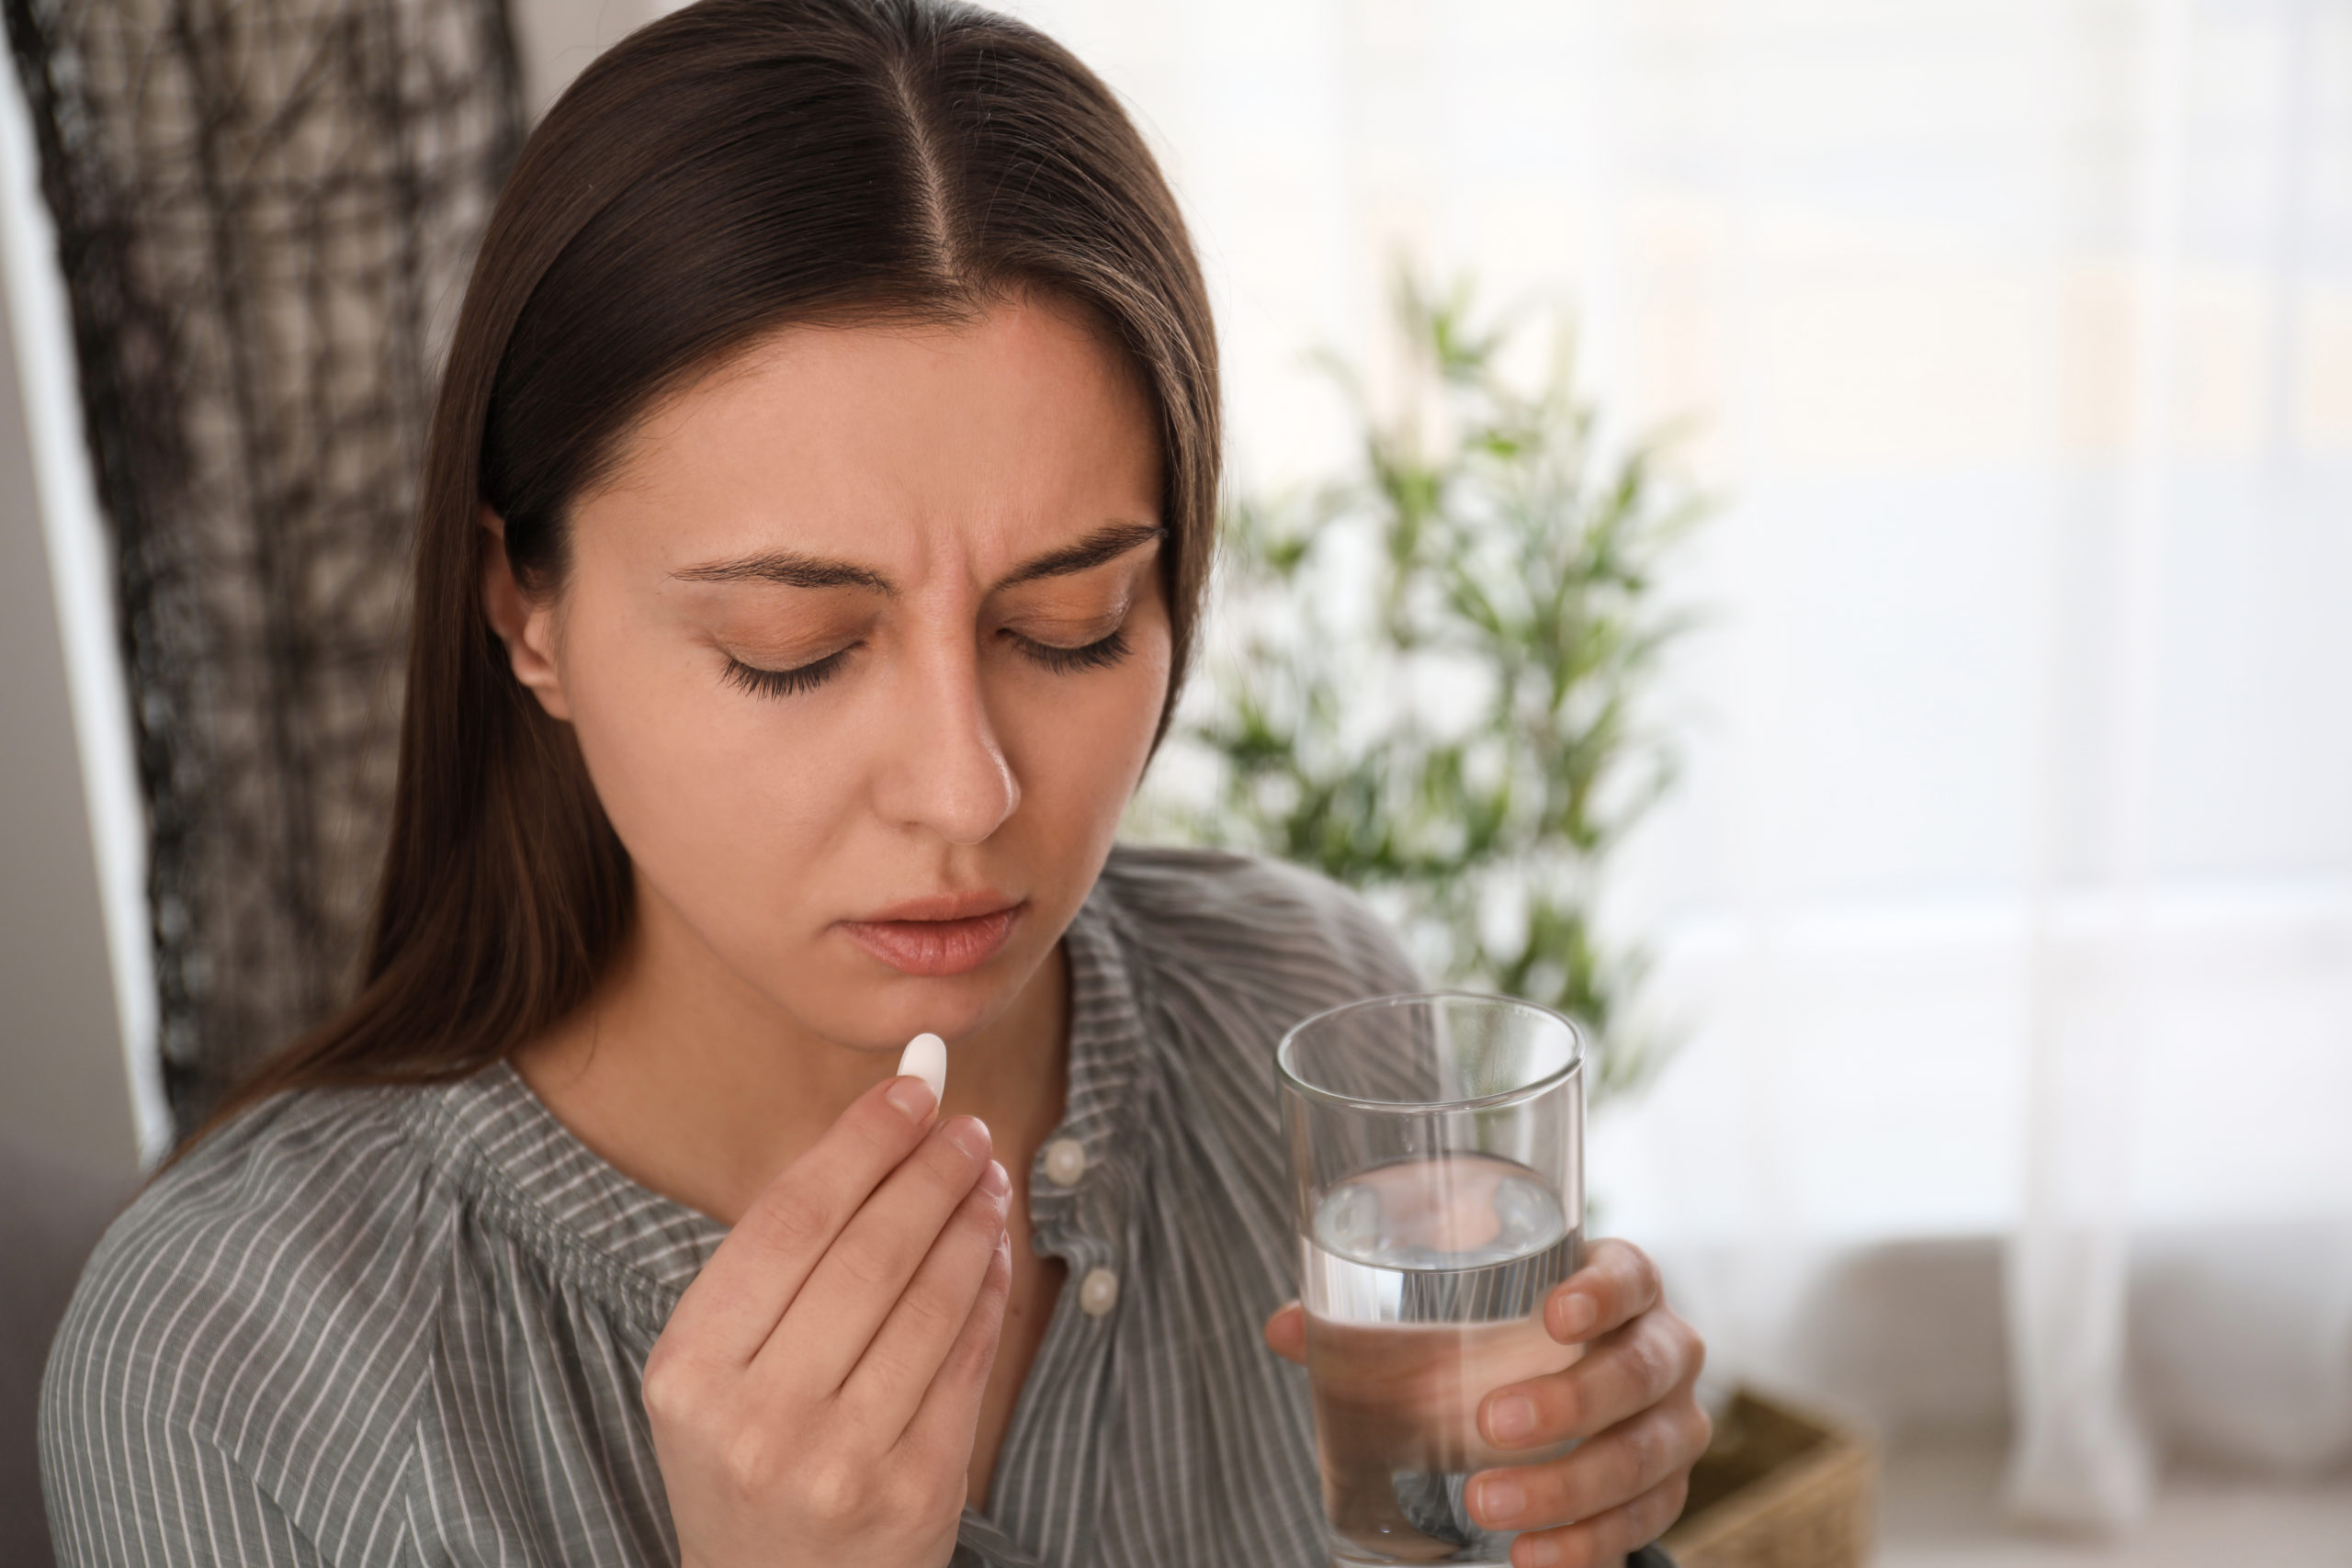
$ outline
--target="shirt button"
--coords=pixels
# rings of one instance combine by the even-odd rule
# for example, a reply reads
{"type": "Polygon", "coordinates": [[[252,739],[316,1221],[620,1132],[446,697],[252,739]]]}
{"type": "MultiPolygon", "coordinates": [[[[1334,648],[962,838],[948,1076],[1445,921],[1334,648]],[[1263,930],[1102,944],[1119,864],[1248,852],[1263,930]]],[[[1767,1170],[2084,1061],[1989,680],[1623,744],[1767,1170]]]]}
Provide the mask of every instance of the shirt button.
{"type": "Polygon", "coordinates": [[[1119,1277],[1107,1269],[1097,1268],[1091,1270],[1084,1276],[1080,1292],[1080,1305],[1088,1315],[1100,1317],[1111,1311],[1116,1301],[1119,1289],[1119,1277]]]}
{"type": "Polygon", "coordinates": [[[1057,1186],[1070,1187],[1077,1183],[1086,1168],[1088,1161],[1084,1146],[1074,1138],[1059,1138],[1049,1143],[1044,1151],[1046,1174],[1057,1186]]]}

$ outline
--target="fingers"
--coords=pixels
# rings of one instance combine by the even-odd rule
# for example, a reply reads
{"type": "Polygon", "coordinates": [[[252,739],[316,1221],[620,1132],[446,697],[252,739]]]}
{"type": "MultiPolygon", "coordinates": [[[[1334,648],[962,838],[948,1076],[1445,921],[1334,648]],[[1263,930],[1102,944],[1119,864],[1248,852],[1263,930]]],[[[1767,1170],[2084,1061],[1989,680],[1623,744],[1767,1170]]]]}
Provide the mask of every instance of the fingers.
{"type": "Polygon", "coordinates": [[[935,1103],[922,1079],[901,1077],[887,1080],[854,1101],[815,1145],[776,1177],[742,1216],[680,1299],[662,1334],[664,1359],[686,1356],[741,1366],[752,1360],[841,1230],[876,1188],[922,1141],[935,1103]]]}
{"type": "Polygon", "coordinates": [[[1303,1365],[1306,1359],[1305,1314],[1301,1303],[1293,1300],[1272,1314],[1262,1329],[1268,1348],[1284,1359],[1303,1365]]]}
{"type": "MultiPolygon", "coordinates": [[[[929,1386],[898,1445],[909,1464],[935,1464],[940,1455],[970,1455],[980,1404],[998,1349],[1010,1288],[1011,1271],[1010,1236],[1004,1235],[993,1250],[979,1290],[963,1328],[929,1386]]],[[[960,1488],[963,1475],[959,1465],[957,1480],[960,1488]]]]}
{"type": "Polygon", "coordinates": [[[1675,1476],[1631,1502],[1577,1524],[1520,1536],[1513,1543],[1509,1556],[1513,1568],[1594,1568],[1619,1562],[1631,1551],[1658,1539],[1679,1518],[1687,1498],[1688,1478],[1686,1473],[1675,1476]]]}
{"type": "Polygon", "coordinates": [[[990,1166],[989,1131],[976,1117],[957,1117],[934,1128],[855,1212],[809,1273],[754,1362],[754,1368],[804,1394],[831,1393],[841,1388],[960,1205],[990,1166]]]}
{"type": "Polygon", "coordinates": [[[1635,1318],[1661,1300],[1661,1286],[1657,1268],[1641,1249],[1618,1239],[1602,1239],[1592,1243],[1578,1271],[1553,1290],[1545,1304],[1545,1327],[1561,1343],[1577,1343],[1610,1331],[1635,1318]]]}
{"type": "MultiPolygon", "coordinates": [[[[1705,1449],[1711,1432],[1708,1418],[1686,1388],[1671,1398],[1611,1428],[1562,1458],[1538,1465],[1484,1472],[1471,1480],[1469,1503],[1478,1522],[1489,1529],[1539,1529],[1570,1521],[1591,1524],[1672,1483],[1687,1480],[1688,1472],[1705,1449]]],[[[1615,1547],[1621,1552],[1653,1538],[1645,1535],[1615,1547]]],[[[1670,1517],[1652,1532],[1663,1531],[1670,1517]]]]}
{"type": "Polygon", "coordinates": [[[1005,1222],[1012,1189],[1001,1166],[991,1161],[978,1184],[960,1204],[842,1385],[842,1400],[894,1444],[913,1418],[924,1396],[956,1347],[1007,1235],[1005,1222]]]}
{"type": "Polygon", "coordinates": [[[1479,1429],[1488,1441],[1501,1448],[1526,1448],[1591,1437],[1667,1398],[1669,1393],[1694,1382],[1704,1362],[1704,1347],[1698,1335],[1669,1309],[1657,1305],[1632,1322],[1590,1343],[1583,1356],[1563,1371],[1496,1389],[1484,1397],[1478,1414],[1479,1429]]]}

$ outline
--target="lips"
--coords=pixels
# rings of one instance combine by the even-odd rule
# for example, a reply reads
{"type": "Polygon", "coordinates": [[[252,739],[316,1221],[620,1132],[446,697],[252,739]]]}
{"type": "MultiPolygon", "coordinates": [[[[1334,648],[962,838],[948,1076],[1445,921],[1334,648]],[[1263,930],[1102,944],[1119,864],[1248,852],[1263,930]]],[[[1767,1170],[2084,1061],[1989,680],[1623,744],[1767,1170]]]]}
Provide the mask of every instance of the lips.
{"type": "Polygon", "coordinates": [[[911,976],[942,976],[964,974],[984,964],[1003,948],[1027,905],[992,893],[933,896],[896,904],[868,919],[840,921],[839,929],[854,943],[883,963],[911,976]]]}

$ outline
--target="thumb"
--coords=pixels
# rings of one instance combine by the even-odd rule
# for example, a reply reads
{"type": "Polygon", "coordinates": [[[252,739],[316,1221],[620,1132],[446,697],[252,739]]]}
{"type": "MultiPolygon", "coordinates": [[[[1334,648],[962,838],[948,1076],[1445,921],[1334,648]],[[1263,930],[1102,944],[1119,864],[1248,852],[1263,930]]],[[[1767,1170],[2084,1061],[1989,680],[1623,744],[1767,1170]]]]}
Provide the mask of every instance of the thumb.
{"type": "Polygon", "coordinates": [[[1305,1314],[1299,1303],[1293,1301],[1276,1311],[1267,1321],[1263,1332],[1266,1344],[1275,1354],[1294,1362],[1304,1364],[1306,1358],[1305,1329],[1305,1314]]]}

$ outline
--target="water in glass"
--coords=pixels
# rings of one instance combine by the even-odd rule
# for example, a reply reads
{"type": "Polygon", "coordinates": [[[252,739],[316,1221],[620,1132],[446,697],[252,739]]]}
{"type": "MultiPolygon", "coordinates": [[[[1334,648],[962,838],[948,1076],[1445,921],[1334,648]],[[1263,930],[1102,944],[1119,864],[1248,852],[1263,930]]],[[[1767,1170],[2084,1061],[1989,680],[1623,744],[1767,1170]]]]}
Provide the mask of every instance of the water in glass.
{"type": "Polygon", "coordinates": [[[1497,1450],[1480,1438],[1476,1419],[1480,1398],[1498,1386],[1564,1369],[1579,1351],[1552,1340],[1542,1326],[1541,1308],[1547,1291],[1575,1269],[1580,1240],[1554,1190],[1525,1167],[1493,1155],[1448,1154],[1381,1164],[1333,1188],[1321,1201],[1304,1243],[1307,1352],[1326,1502],[1340,1563],[1504,1562],[1510,1536],[1479,1529],[1464,1501],[1464,1482],[1478,1469],[1555,1458],[1568,1448],[1497,1450]]]}

